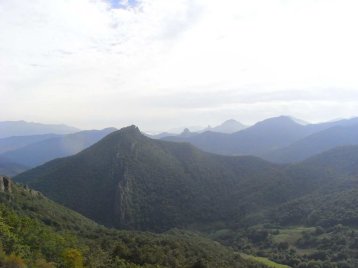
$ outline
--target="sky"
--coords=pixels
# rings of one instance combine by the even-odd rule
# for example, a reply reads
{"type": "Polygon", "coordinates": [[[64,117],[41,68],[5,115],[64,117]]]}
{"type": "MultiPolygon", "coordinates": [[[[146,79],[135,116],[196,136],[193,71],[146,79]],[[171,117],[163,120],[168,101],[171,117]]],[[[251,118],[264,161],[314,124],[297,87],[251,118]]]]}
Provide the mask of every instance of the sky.
{"type": "Polygon", "coordinates": [[[21,120],[49,123],[64,123],[84,129],[113,126],[118,127],[134,124],[147,131],[167,130],[181,126],[200,126],[215,125],[227,119],[233,118],[246,124],[251,124],[265,118],[281,115],[290,115],[309,122],[316,122],[358,116],[358,52],[357,17],[358,2],[354,0],[159,0],[31,0],[0,0],[0,121],[21,120]]]}

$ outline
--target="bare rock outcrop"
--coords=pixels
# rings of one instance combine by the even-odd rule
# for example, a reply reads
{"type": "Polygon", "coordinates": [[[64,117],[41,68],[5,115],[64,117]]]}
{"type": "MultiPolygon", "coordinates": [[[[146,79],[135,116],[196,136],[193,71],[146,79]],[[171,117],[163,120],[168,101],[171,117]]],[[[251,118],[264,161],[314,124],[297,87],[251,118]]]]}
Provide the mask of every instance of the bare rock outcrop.
{"type": "Polygon", "coordinates": [[[6,192],[11,193],[12,191],[12,182],[10,178],[5,176],[0,176],[0,192],[6,192]]]}

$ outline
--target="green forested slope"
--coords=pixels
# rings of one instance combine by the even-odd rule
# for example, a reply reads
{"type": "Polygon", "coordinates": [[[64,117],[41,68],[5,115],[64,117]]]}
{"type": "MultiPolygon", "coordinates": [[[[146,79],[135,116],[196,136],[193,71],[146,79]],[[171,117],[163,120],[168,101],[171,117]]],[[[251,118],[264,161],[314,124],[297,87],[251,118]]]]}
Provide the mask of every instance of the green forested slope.
{"type": "Polygon", "coordinates": [[[247,253],[265,257],[280,263],[296,267],[323,267],[327,268],[346,267],[358,267],[358,261],[358,181],[357,165],[358,157],[358,146],[348,146],[339,148],[323,153],[296,165],[284,166],[287,174],[296,181],[307,181],[299,187],[298,183],[294,187],[307,193],[298,198],[295,198],[278,206],[264,211],[259,219],[252,225],[240,228],[212,229],[208,231],[212,237],[237,249],[247,253]]]}
{"type": "Polygon", "coordinates": [[[113,230],[100,226],[78,214],[47,199],[41,194],[25,187],[13,184],[11,192],[0,192],[0,267],[62,267],[66,268],[75,267],[192,267],[263,267],[256,263],[244,260],[237,254],[215,242],[204,238],[196,234],[175,230],[162,234],[156,234],[113,230]]]}

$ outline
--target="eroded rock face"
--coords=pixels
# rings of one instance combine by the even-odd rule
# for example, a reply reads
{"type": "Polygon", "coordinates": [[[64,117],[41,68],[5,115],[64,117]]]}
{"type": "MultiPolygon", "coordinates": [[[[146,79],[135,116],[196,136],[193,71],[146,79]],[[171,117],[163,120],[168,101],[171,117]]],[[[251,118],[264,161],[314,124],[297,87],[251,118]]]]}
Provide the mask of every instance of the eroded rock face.
{"type": "Polygon", "coordinates": [[[1,176],[0,177],[0,192],[7,192],[11,193],[12,191],[12,182],[10,178],[9,177],[1,176]]]}

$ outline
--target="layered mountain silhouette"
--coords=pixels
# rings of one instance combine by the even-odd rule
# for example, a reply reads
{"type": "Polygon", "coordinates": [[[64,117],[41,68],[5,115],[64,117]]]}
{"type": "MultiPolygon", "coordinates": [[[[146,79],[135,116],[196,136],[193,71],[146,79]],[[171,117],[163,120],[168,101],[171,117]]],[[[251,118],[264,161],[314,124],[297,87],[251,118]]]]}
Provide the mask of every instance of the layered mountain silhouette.
{"type": "Polygon", "coordinates": [[[217,133],[210,131],[188,137],[179,136],[162,138],[165,140],[183,142],[188,142],[205,151],[215,153],[229,155],[260,155],[265,152],[288,145],[293,142],[311,133],[311,131],[307,129],[302,125],[298,123],[290,117],[283,116],[281,117],[271,118],[257,123],[253,126],[232,134],[217,133]]]}
{"type": "Polygon", "coordinates": [[[11,140],[17,141],[21,139],[27,141],[32,141],[36,138],[40,139],[40,141],[19,148],[14,150],[3,153],[1,156],[16,163],[30,167],[34,167],[59,157],[63,157],[75,154],[97,142],[104,137],[115,130],[113,127],[101,130],[89,130],[67,135],[56,136],[51,138],[42,140],[43,135],[39,138],[38,136],[28,137],[17,137],[6,139],[6,141],[11,140]]]}
{"type": "Polygon", "coordinates": [[[44,124],[31,122],[21,121],[4,121],[0,123],[0,138],[15,136],[39,135],[44,134],[65,134],[74,133],[79,131],[79,129],[72,127],[64,125],[44,124]]]}
{"type": "Polygon", "coordinates": [[[199,129],[196,126],[194,131],[189,127],[184,128],[183,131],[176,129],[176,131],[163,132],[158,134],[145,134],[149,137],[156,139],[160,139],[168,137],[178,136],[182,138],[183,137],[185,138],[188,134],[193,135],[203,133],[208,131],[220,133],[232,133],[237,132],[246,128],[248,127],[234,119],[230,119],[225,121],[219,125],[214,127],[209,126],[203,129],[199,129]]]}
{"type": "Polygon", "coordinates": [[[10,151],[13,151],[26,146],[46,140],[57,137],[62,136],[58,134],[41,134],[43,135],[39,135],[19,136],[13,136],[5,138],[0,139],[0,154],[3,153],[10,151]]]}
{"type": "Polygon", "coordinates": [[[293,166],[282,166],[273,164],[254,157],[241,157],[221,156],[203,152],[188,144],[176,143],[150,139],[142,135],[138,128],[131,126],[112,133],[96,144],[74,156],[55,160],[19,175],[14,179],[42,192],[51,198],[83,214],[88,217],[108,226],[160,231],[175,227],[184,227],[193,224],[221,221],[228,222],[242,222],[253,214],[276,206],[311,193],[322,187],[323,183],[334,183],[338,179],[325,169],[321,170],[307,163],[293,166]]]}
{"type": "Polygon", "coordinates": [[[243,130],[231,134],[217,133],[209,131],[199,134],[187,136],[174,136],[161,138],[164,140],[180,142],[188,142],[205,151],[225,155],[252,155],[259,156],[271,161],[270,153],[288,146],[315,133],[337,126],[352,126],[358,123],[357,118],[317,124],[302,124],[300,121],[288,116],[279,116],[281,117],[270,118],[257,123],[254,125],[243,130]]]}

